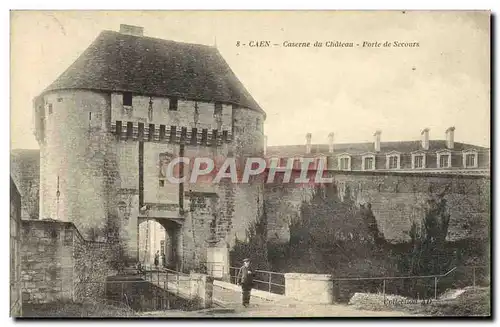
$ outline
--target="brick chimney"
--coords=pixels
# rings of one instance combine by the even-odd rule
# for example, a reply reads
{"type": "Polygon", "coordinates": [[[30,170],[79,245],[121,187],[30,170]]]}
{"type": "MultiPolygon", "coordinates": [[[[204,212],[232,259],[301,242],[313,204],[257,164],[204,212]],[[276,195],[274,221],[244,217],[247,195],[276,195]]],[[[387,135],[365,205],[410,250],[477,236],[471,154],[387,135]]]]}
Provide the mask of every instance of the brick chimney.
{"type": "Polygon", "coordinates": [[[311,133],[307,133],[306,136],[306,154],[310,154],[311,152],[311,143],[312,135],[311,133]]]}
{"type": "Polygon", "coordinates": [[[449,127],[446,131],[446,147],[449,149],[453,149],[454,147],[454,135],[455,127],[449,127]]]}
{"type": "Polygon", "coordinates": [[[422,141],[421,145],[423,150],[429,150],[429,133],[430,129],[428,128],[424,128],[421,133],[422,141]]]}
{"type": "Polygon", "coordinates": [[[383,133],[379,130],[377,130],[374,134],[374,151],[376,152],[380,152],[381,142],[381,133],[383,133]]]}
{"type": "Polygon", "coordinates": [[[333,153],[334,151],[334,133],[332,132],[333,133],[329,133],[328,137],[329,147],[329,153],[333,153]]]}
{"type": "Polygon", "coordinates": [[[130,35],[139,36],[143,36],[144,27],[129,25],[125,24],[121,24],[120,27],[120,33],[130,35]]]}

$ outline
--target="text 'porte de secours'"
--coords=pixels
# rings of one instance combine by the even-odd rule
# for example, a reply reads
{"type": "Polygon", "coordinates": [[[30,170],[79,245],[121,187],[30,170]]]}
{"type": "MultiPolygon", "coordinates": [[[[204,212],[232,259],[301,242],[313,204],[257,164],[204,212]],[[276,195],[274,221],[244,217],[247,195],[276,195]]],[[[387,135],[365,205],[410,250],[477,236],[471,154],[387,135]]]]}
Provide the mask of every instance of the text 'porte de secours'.
{"type": "Polygon", "coordinates": [[[391,41],[364,41],[360,42],[342,41],[299,41],[301,42],[287,40],[279,43],[273,42],[269,40],[252,40],[248,42],[236,41],[236,47],[265,48],[275,47],[294,48],[318,48],[322,47],[331,48],[416,48],[420,47],[419,42],[411,41],[399,41],[395,40],[391,41]]]}

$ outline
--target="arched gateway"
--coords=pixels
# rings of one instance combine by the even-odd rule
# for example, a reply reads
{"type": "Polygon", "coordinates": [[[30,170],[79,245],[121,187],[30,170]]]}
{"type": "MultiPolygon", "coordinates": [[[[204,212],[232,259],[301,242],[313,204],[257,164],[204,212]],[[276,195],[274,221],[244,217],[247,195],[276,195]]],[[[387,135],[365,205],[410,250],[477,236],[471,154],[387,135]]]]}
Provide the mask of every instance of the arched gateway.
{"type": "Polygon", "coordinates": [[[142,28],[122,28],[120,32],[103,31],[68,69],[34,99],[34,112],[36,136],[40,146],[40,217],[60,219],[73,222],[85,238],[104,238],[110,222],[117,227],[129,258],[138,260],[139,249],[139,223],[150,218],[159,222],[166,230],[165,253],[170,263],[185,270],[206,268],[215,255],[218,262],[227,261],[227,247],[231,245],[236,237],[243,240],[247,227],[262,211],[263,184],[234,185],[229,183],[211,185],[202,183],[169,185],[161,171],[164,160],[179,156],[216,158],[229,156],[239,158],[263,155],[264,143],[263,125],[266,115],[232,71],[215,47],[169,41],[144,36],[142,28]]]}

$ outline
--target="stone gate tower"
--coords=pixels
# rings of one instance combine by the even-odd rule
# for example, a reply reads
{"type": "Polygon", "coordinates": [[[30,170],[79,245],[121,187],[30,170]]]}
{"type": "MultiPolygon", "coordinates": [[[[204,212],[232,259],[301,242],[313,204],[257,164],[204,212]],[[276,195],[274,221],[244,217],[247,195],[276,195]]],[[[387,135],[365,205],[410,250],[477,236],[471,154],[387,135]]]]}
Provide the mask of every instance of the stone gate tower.
{"type": "Polygon", "coordinates": [[[170,184],[163,174],[164,164],[176,156],[195,157],[199,156],[244,158],[253,155],[262,155],[264,146],[263,123],[266,115],[234,74],[216,48],[203,45],[181,43],[143,36],[143,28],[123,24],[119,32],[103,31],[73,64],[34,100],[35,131],[40,147],[40,217],[72,221],[86,238],[101,240],[119,237],[131,259],[138,258],[138,226],[143,220],[154,219],[162,224],[167,232],[166,252],[170,263],[185,269],[196,268],[201,265],[227,266],[227,248],[233,244],[235,237],[244,238],[246,227],[262,213],[263,185],[258,182],[238,186],[223,179],[221,183],[170,184]]]}

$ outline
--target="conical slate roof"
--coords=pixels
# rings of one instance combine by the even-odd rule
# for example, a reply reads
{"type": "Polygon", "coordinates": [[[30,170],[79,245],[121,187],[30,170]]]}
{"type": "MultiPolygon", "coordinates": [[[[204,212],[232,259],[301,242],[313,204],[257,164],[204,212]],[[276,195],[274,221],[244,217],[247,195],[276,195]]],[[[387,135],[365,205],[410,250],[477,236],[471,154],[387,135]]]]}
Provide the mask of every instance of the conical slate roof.
{"type": "Polygon", "coordinates": [[[215,47],[203,45],[183,43],[148,37],[130,35],[111,31],[103,31],[73,64],[49,86],[44,90],[42,94],[50,91],[68,89],[87,89],[107,91],[129,92],[153,96],[174,96],[184,99],[212,102],[217,101],[236,105],[265,113],[241,83],[215,47]]]}

